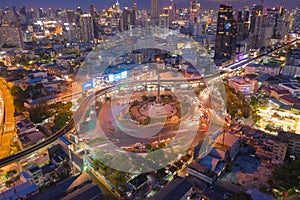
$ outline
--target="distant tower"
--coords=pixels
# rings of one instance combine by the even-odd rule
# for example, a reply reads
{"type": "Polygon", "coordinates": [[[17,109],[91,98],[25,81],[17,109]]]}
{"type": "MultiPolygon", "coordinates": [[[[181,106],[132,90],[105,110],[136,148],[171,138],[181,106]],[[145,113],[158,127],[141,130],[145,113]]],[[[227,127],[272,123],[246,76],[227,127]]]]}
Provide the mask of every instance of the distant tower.
{"type": "Polygon", "coordinates": [[[154,18],[158,18],[159,16],[159,11],[158,0],[152,0],[151,5],[151,17],[154,18]]]}
{"type": "Polygon", "coordinates": [[[116,4],[116,10],[119,11],[120,11],[120,5],[118,1],[119,0],[117,0],[115,6],[116,4]]]}
{"type": "Polygon", "coordinates": [[[135,1],[133,4],[133,10],[136,11],[137,11],[137,3],[135,1]]]}
{"type": "Polygon", "coordinates": [[[93,22],[92,18],[90,14],[84,14],[80,16],[80,21],[81,37],[81,41],[84,42],[92,42],[94,39],[94,31],[93,22]]]}
{"type": "Polygon", "coordinates": [[[160,75],[160,71],[162,66],[161,66],[163,62],[159,56],[156,56],[156,68],[158,80],[158,86],[157,86],[158,88],[156,100],[156,103],[161,103],[161,88],[160,75]]]}
{"type": "Polygon", "coordinates": [[[23,35],[20,25],[16,24],[2,24],[2,25],[0,28],[0,47],[3,46],[8,46],[22,48],[23,50],[24,46],[23,35]]]}
{"type": "Polygon", "coordinates": [[[256,17],[263,14],[263,6],[261,5],[254,5],[254,6],[251,13],[250,29],[250,33],[253,33],[255,28],[256,21],[256,17]]]}
{"type": "Polygon", "coordinates": [[[226,5],[220,4],[220,9],[218,14],[217,29],[216,39],[215,50],[215,58],[216,60],[223,59],[233,59],[235,56],[236,47],[237,33],[237,24],[235,19],[234,19],[232,6],[230,5],[226,5]]]}
{"type": "Polygon", "coordinates": [[[130,30],[130,27],[135,25],[136,23],[136,13],[133,9],[126,7],[123,10],[123,11],[120,22],[120,30],[121,32],[124,31],[130,30]]]}

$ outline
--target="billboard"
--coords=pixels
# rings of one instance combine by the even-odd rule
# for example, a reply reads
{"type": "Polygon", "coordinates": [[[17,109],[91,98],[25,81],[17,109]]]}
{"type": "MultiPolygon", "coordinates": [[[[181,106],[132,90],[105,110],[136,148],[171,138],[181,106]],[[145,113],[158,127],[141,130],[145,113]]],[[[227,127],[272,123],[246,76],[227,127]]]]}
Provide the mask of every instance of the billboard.
{"type": "Polygon", "coordinates": [[[93,80],[89,80],[91,81],[83,82],[82,85],[82,89],[83,91],[87,90],[92,89],[94,88],[94,84],[93,80]]]}
{"type": "Polygon", "coordinates": [[[108,75],[109,81],[109,82],[113,82],[118,81],[122,79],[126,79],[128,75],[127,72],[128,71],[123,71],[123,72],[115,74],[110,74],[108,75]]]}

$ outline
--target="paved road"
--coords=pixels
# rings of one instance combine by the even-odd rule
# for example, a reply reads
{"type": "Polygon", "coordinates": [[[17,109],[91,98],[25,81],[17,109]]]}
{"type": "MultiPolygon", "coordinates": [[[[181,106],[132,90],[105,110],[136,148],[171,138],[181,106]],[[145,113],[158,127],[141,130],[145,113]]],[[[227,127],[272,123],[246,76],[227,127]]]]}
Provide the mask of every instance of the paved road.
{"type": "MultiPolygon", "coordinates": [[[[37,150],[55,141],[59,136],[63,135],[69,131],[73,130],[75,124],[80,121],[81,116],[85,111],[88,104],[92,101],[96,95],[102,94],[111,90],[117,87],[124,85],[121,81],[120,83],[114,85],[96,92],[94,95],[92,95],[85,99],[81,106],[74,117],[69,123],[66,127],[56,133],[52,136],[48,138],[43,142],[36,145],[30,148],[16,154],[5,158],[0,160],[0,167],[13,162],[17,159],[21,158],[24,156],[28,155],[37,150]]],[[[6,133],[2,139],[6,141],[2,146],[1,144],[0,156],[6,153],[7,149],[9,145],[7,145],[12,138],[15,133],[6,133]],[[2,149],[5,149],[3,154],[2,149]]],[[[253,60],[257,59],[261,56],[264,56],[282,48],[298,40],[298,39],[286,44],[281,46],[272,51],[254,58],[251,60],[247,60],[241,64],[243,65],[251,63],[253,60]]],[[[187,80],[177,80],[179,79],[171,80],[161,80],[161,83],[166,82],[178,82],[182,81],[182,82],[186,83],[186,81],[190,82],[203,80],[204,76],[203,78],[194,78],[187,80]]],[[[212,82],[220,77],[214,74],[204,77],[210,80],[212,82]]],[[[140,83],[141,86],[146,81],[136,81],[125,84],[130,86],[131,85],[140,83]]],[[[231,65],[230,69],[236,70],[243,66],[239,65],[231,65]]],[[[8,95],[6,97],[12,100],[10,94],[5,93],[8,95]]],[[[14,123],[10,123],[8,127],[14,126],[14,123]]],[[[8,108],[12,109],[13,106],[9,105],[8,108]]],[[[0,83],[0,86],[3,87],[3,84],[0,83]]],[[[13,119],[13,112],[11,112],[12,117],[13,119]]],[[[9,102],[12,104],[12,101],[9,102]]],[[[147,81],[150,82],[152,81],[147,81]]]]}
{"type": "Polygon", "coordinates": [[[257,56],[253,58],[249,58],[233,64],[228,65],[223,67],[223,70],[227,71],[227,70],[231,71],[229,70],[235,71],[241,68],[241,67],[251,63],[252,62],[263,57],[273,53],[280,50],[288,47],[294,43],[299,41],[299,39],[296,39],[294,40],[276,48],[270,51],[257,56]]]}
{"type": "Polygon", "coordinates": [[[13,99],[7,86],[7,84],[5,80],[1,78],[0,79],[0,89],[2,93],[2,98],[4,102],[5,110],[4,129],[4,131],[2,135],[1,133],[0,144],[0,158],[6,157],[6,156],[10,155],[10,146],[13,141],[13,137],[15,136],[15,130],[14,132],[15,127],[14,114],[14,110],[13,99]]]}

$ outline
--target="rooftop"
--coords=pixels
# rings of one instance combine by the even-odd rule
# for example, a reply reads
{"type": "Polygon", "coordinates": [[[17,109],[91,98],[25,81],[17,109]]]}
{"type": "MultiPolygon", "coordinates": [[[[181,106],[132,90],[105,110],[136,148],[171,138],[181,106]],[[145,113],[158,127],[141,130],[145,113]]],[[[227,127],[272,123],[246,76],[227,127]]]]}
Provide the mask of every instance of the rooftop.
{"type": "Polygon", "coordinates": [[[180,200],[193,186],[192,182],[184,178],[178,177],[174,179],[169,183],[161,190],[152,197],[151,200],[180,200]]]}
{"type": "Polygon", "coordinates": [[[240,85],[243,85],[254,84],[252,83],[256,82],[256,80],[252,80],[248,78],[240,77],[233,77],[235,78],[231,78],[228,80],[236,83],[240,85]]]}
{"type": "MultiPolygon", "coordinates": [[[[61,199],[68,196],[73,194],[77,194],[82,192],[81,190],[85,188],[89,190],[91,188],[87,187],[84,187],[92,183],[90,176],[86,173],[84,172],[79,175],[71,177],[62,182],[58,183],[58,184],[43,192],[37,194],[27,199],[31,200],[50,199],[61,199]],[[79,193],[75,193],[76,192],[77,192],[79,193]]],[[[83,194],[87,195],[87,192],[83,194]]],[[[67,198],[65,199],[69,199],[71,198],[67,198]]]]}
{"type": "Polygon", "coordinates": [[[139,175],[128,182],[135,187],[136,188],[137,188],[143,184],[147,181],[148,181],[148,179],[146,175],[142,174],[139,175]]]}
{"type": "Polygon", "coordinates": [[[300,104],[300,99],[293,97],[289,95],[283,95],[285,96],[282,96],[281,95],[280,100],[284,100],[282,101],[292,104],[300,104]]]}
{"type": "Polygon", "coordinates": [[[216,143],[222,144],[228,147],[230,147],[234,145],[239,139],[238,137],[232,134],[226,132],[223,134],[219,135],[219,137],[217,139],[216,143]]]}
{"type": "Polygon", "coordinates": [[[220,161],[220,159],[213,157],[209,155],[208,155],[204,157],[200,160],[199,164],[200,164],[208,168],[212,171],[214,171],[216,167],[220,161]]]}
{"type": "Polygon", "coordinates": [[[39,188],[38,189],[37,185],[32,183],[27,182],[16,186],[16,193],[14,193],[14,188],[7,190],[1,194],[1,199],[4,200],[12,200],[25,199],[27,195],[32,194],[30,193],[38,192],[39,188]]]}

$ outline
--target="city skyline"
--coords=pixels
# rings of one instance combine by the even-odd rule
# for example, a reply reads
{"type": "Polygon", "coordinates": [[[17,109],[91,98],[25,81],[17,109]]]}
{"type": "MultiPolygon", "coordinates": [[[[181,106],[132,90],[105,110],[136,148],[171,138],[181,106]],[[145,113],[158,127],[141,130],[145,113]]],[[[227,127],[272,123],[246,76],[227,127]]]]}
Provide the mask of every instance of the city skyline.
{"type": "Polygon", "coordinates": [[[300,194],[300,4],[296,6],[295,0],[142,0],[74,0],[51,1],[25,0],[0,0],[0,195],[1,200],[37,199],[134,200],[140,199],[159,200],[199,199],[206,200],[226,200],[299,199],[300,194]]]}
{"type": "MultiPolygon", "coordinates": [[[[104,7],[109,7],[117,1],[115,0],[108,0],[104,2],[93,0],[87,0],[83,2],[82,0],[68,0],[62,1],[54,0],[50,2],[45,2],[37,0],[24,1],[22,0],[2,0],[0,8],[11,7],[15,6],[20,7],[25,6],[28,8],[58,8],[75,9],[78,5],[86,11],[90,10],[89,9],[90,5],[95,5],[97,9],[106,8],[104,7]]],[[[262,0],[240,0],[242,1],[234,0],[200,0],[201,8],[206,9],[218,9],[220,4],[228,4],[232,5],[234,10],[242,8],[243,6],[247,6],[251,7],[254,4],[260,4],[262,0]]],[[[293,9],[300,5],[295,5],[295,1],[291,0],[264,0],[264,7],[270,7],[283,6],[288,9],[293,9]]],[[[145,1],[129,0],[120,0],[119,2],[121,7],[129,6],[130,8],[136,1],[138,9],[147,8],[145,9],[150,10],[151,6],[151,2],[150,0],[146,2],[145,1]]],[[[176,5],[179,7],[189,7],[189,1],[179,0],[175,0],[176,5]]],[[[169,5],[170,0],[159,0],[159,7],[161,8],[165,6],[169,5]]]]}

